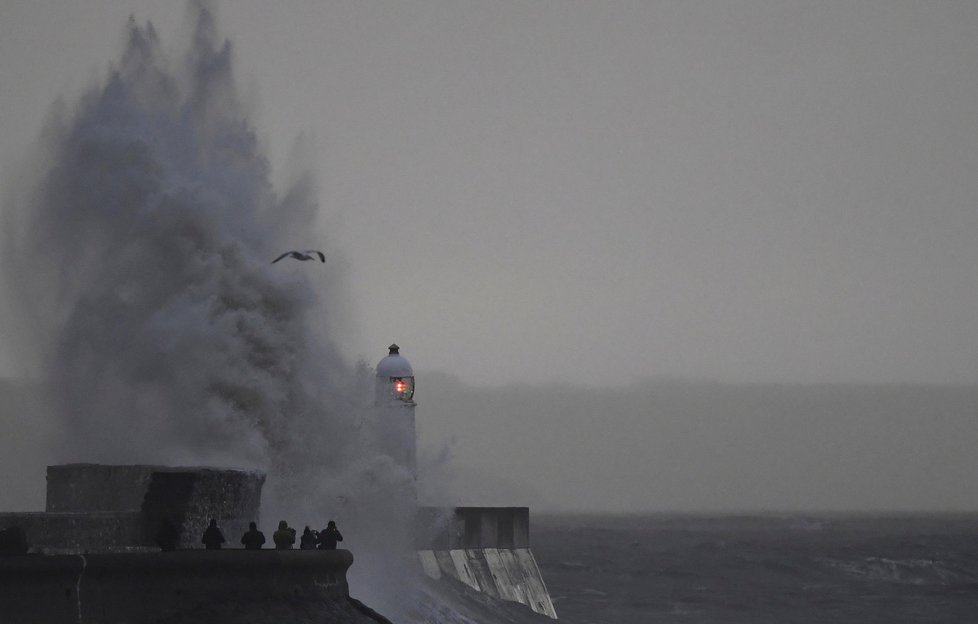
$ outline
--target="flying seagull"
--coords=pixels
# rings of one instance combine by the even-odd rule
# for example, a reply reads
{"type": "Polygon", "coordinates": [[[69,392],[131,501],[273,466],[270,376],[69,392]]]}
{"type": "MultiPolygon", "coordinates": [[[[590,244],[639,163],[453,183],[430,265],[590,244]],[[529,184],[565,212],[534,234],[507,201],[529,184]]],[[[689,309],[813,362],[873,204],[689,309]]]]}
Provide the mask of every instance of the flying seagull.
{"type": "Polygon", "coordinates": [[[289,257],[302,261],[315,260],[317,256],[325,264],[325,257],[322,251],[316,250],[307,250],[305,251],[289,251],[282,254],[279,257],[272,261],[273,264],[284,258],[289,257]]]}

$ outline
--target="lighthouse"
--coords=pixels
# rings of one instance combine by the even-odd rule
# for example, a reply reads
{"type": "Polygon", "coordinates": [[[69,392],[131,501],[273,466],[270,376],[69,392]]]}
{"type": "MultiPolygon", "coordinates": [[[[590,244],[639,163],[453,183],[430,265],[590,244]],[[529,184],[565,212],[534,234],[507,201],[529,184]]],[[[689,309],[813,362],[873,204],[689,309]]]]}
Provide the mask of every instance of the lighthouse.
{"type": "Polygon", "coordinates": [[[408,360],[399,354],[399,345],[393,343],[389,348],[389,354],[378,363],[376,369],[376,404],[378,412],[379,437],[383,452],[405,468],[416,480],[417,474],[416,460],[415,401],[415,380],[413,370],[408,360]]]}

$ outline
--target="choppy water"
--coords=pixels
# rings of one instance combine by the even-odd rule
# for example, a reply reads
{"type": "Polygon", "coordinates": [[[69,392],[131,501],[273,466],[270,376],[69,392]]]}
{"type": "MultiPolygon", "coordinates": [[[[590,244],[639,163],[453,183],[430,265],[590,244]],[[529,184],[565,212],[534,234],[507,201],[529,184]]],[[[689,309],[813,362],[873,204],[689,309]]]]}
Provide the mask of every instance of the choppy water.
{"type": "Polygon", "coordinates": [[[756,623],[821,623],[978,622],[978,515],[881,517],[865,516],[774,516],[752,517],[654,516],[590,516],[536,517],[532,529],[532,546],[561,620],[569,624],[637,622],[756,623]]]}

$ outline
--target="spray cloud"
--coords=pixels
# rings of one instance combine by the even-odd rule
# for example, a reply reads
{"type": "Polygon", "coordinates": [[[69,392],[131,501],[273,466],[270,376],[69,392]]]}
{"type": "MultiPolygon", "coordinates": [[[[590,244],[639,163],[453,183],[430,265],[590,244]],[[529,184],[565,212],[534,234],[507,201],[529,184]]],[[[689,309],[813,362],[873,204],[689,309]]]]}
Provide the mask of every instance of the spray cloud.
{"type": "Polygon", "coordinates": [[[318,208],[308,176],[278,194],[269,182],[269,169],[235,88],[231,44],[218,38],[212,9],[206,3],[191,3],[192,39],[187,52],[176,62],[167,56],[151,23],[142,27],[130,18],[124,52],[103,84],[92,87],[71,111],[65,107],[44,128],[38,166],[4,205],[3,246],[7,301],[19,301],[18,319],[50,394],[61,434],[54,457],[59,461],[77,461],[223,465],[267,470],[265,510],[293,514],[294,522],[356,521],[369,534],[372,518],[404,517],[410,475],[377,451],[364,423],[370,421],[373,383],[369,367],[348,365],[320,329],[328,318],[330,266],[269,262],[285,249],[319,247],[312,239],[318,208]]]}

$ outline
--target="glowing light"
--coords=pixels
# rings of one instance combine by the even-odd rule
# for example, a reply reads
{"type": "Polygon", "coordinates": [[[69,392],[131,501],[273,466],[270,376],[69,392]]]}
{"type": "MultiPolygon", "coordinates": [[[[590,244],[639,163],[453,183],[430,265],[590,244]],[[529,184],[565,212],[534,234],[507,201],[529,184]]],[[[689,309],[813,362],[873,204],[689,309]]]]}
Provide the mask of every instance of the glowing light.
{"type": "Polygon", "coordinates": [[[414,381],[413,377],[407,377],[405,378],[391,378],[393,397],[398,400],[407,402],[411,401],[414,394],[414,381]]]}

